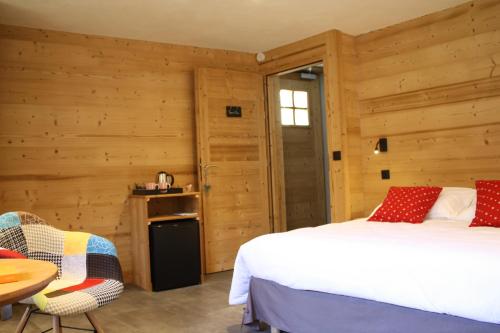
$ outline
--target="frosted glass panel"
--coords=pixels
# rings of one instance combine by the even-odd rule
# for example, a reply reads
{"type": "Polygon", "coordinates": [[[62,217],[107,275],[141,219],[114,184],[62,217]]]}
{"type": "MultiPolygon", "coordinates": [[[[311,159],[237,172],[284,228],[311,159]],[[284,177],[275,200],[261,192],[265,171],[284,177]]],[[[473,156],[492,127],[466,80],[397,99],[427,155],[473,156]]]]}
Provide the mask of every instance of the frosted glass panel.
{"type": "Polygon", "coordinates": [[[309,125],[309,121],[308,110],[306,109],[296,109],[295,112],[295,124],[299,126],[307,126],[309,125]]]}
{"type": "Polygon", "coordinates": [[[294,125],[294,120],[293,109],[287,108],[281,108],[281,121],[282,125],[294,125]]]}
{"type": "Polygon", "coordinates": [[[294,106],[298,108],[308,108],[308,93],[305,91],[294,91],[294,106]]]}
{"type": "Polygon", "coordinates": [[[293,94],[291,90],[287,90],[284,89],[280,90],[280,103],[281,107],[293,107],[293,94]]]}

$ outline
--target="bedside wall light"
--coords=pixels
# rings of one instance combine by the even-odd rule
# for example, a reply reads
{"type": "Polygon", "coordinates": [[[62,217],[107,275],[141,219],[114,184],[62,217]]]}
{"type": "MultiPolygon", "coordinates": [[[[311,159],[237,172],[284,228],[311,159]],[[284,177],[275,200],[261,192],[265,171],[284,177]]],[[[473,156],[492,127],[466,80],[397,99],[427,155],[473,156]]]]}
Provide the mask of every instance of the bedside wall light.
{"type": "Polygon", "coordinates": [[[387,152],[388,150],[388,143],[387,138],[379,138],[379,140],[378,140],[374,150],[374,154],[378,154],[381,152],[387,152]]]}

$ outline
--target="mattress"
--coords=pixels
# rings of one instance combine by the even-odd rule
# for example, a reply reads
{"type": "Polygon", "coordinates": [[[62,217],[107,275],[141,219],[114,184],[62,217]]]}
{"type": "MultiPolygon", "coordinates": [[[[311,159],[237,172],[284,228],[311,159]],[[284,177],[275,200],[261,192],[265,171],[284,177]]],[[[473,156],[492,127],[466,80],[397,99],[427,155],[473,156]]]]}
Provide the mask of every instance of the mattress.
{"type": "Polygon", "coordinates": [[[500,244],[500,229],[483,227],[470,229],[467,222],[443,220],[429,220],[421,224],[367,222],[364,218],[348,222],[261,236],[242,245],[237,255],[229,299],[230,304],[244,304],[247,300],[251,277],[268,280],[293,289],[316,291],[360,298],[427,311],[452,315],[485,322],[500,324],[500,244]]]}

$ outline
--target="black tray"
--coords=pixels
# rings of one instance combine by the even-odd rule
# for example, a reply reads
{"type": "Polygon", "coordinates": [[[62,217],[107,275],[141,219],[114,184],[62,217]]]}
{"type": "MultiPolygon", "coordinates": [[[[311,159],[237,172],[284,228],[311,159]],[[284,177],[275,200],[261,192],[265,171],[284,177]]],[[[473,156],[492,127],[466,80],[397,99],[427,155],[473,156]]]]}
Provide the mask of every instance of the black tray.
{"type": "Polygon", "coordinates": [[[136,189],[133,190],[133,195],[153,195],[168,194],[172,194],[183,193],[183,189],[179,187],[180,188],[171,188],[167,190],[158,190],[136,189]]]}

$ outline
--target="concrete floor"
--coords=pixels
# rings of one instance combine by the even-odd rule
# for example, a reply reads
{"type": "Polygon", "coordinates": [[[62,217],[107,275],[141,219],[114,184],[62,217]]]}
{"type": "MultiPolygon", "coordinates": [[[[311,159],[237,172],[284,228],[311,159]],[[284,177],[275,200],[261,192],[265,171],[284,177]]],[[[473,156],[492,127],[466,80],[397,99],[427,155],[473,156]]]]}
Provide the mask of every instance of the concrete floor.
{"type": "MultiPolygon", "coordinates": [[[[120,299],[94,312],[96,316],[107,333],[136,333],[140,332],[185,333],[196,333],[200,332],[215,333],[244,333],[257,332],[246,327],[241,327],[242,312],[243,306],[228,306],[228,296],[232,275],[232,271],[208,275],[204,284],[196,286],[161,292],[149,293],[129,284],[126,288],[120,299]]],[[[33,315],[24,333],[39,333],[51,327],[50,317],[42,315],[33,315]]],[[[23,305],[15,305],[13,319],[0,323],[0,333],[13,332],[25,308],[23,305]]],[[[82,327],[90,327],[85,316],[62,317],[63,325],[82,327]]],[[[78,332],[66,328],[63,332],[78,332]]]]}

